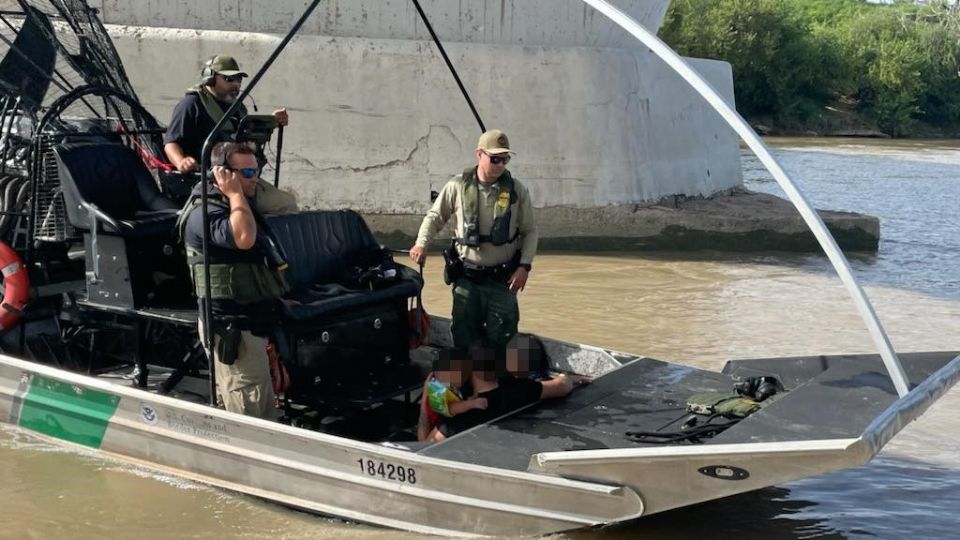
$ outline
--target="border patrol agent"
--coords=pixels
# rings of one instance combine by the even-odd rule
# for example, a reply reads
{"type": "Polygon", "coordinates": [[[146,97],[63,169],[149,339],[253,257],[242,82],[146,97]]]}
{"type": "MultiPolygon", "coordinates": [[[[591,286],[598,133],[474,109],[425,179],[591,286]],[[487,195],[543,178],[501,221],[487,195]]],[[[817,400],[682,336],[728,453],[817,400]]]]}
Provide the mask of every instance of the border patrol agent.
{"type": "MultiPolygon", "coordinates": [[[[182,173],[198,172],[203,142],[239,95],[242,79],[248,75],[241,70],[236,60],[228,55],[217,55],[207,60],[202,69],[200,83],[188,89],[185,96],[176,106],[164,138],[164,151],[170,162],[182,173]]],[[[260,180],[257,185],[256,204],[259,211],[264,214],[281,213],[293,213],[298,211],[296,200],[292,194],[278,189],[268,182],[260,180]]],[[[279,126],[287,126],[290,120],[285,109],[277,109],[273,114],[279,126]]],[[[235,114],[236,120],[245,117],[248,113],[242,103],[235,114]]],[[[227,124],[226,132],[235,132],[237,127],[231,118],[227,124]]]]}
{"type": "Polygon", "coordinates": [[[425,261],[425,249],[430,241],[445,225],[451,217],[456,216],[456,230],[453,245],[444,255],[446,261],[445,280],[453,286],[452,334],[455,346],[464,349],[480,344],[502,349],[518,330],[519,312],[516,294],[525,287],[538,244],[538,236],[529,192],[506,168],[512,154],[507,136],[501,130],[493,129],[482,134],[475,152],[477,165],[456,176],[446,184],[423,220],[415,244],[410,251],[411,258],[418,263],[425,261]]]}
{"type": "MultiPolygon", "coordinates": [[[[288,289],[282,273],[286,266],[284,254],[263,219],[249,203],[257,184],[257,161],[252,149],[240,143],[219,143],[213,149],[214,175],[217,186],[209,188],[209,243],[212,308],[213,354],[219,396],[228,411],[264,418],[274,418],[274,396],[266,351],[267,339],[273,333],[280,314],[280,298],[288,289]]],[[[203,222],[198,184],[180,217],[178,230],[185,245],[196,294],[202,305],[205,297],[205,284],[202,252],[203,222]]],[[[205,329],[200,321],[199,331],[202,336],[205,329]]]]}

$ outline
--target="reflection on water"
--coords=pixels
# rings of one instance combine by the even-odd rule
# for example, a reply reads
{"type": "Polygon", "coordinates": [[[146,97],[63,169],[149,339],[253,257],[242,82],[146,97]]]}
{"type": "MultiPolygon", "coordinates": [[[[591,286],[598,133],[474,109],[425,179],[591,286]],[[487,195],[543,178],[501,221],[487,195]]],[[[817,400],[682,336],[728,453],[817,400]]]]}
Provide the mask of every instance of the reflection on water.
{"type": "MultiPolygon", "coordinates": [[[[859,318],[823,257],[789,254],[644,254],[606,255],[539,255],[527,290],[521,295],[522,325],[526,330],[718,370],[726,358],[870,351],[874,348],[859,318]]],[[[52,538],[70,530],[70,537],[111,539],[212,538],[244,537],[254,539],[345,538],[364,539],[419,537],[316,517],[41,442],[11,428],[0,428],[0,538],[52,538]]],[[[888,445],[881,457],[867,466],[650,517],[620,526],[557,536],[578,540],[744,538],[955,538],[955,513],[960,501],[960,423],[953,411],[960,409],[960,389],[956,389],[888,445]]],[[[960,199],[960,186],[950,170],[960,163],[958,149],[869,144],[865,147],[806,147],[779,153],[817,206],[870,212],[881,216],[884,238],[879,255],[855,258],[854,264],[898,350],[960,349],[957,322],[960,318],[960,234],[946,206],[960,199]],[[834,199],[834,187],[847,195],[834,199]]],[[[425,304],[432,313],[450,313],[450,294],[440,278],[439,256],[428,260],[425,304]]],[[[754,188],[774,189],[748,161],[748,181],[754,188]]]]}

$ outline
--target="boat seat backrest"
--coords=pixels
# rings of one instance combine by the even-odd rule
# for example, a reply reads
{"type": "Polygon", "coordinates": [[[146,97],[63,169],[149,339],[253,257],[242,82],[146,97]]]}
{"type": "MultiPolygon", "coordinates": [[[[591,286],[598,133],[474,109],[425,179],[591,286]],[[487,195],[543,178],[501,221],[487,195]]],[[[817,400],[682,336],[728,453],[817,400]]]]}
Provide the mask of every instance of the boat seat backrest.
{"type": "Polygon", "coordinates": [[[80,203],[85,202],[94,204],[115,220],[135,222],[143,213],[177,210],[177,205],[162,195],[150,173],[136,152],[123,144],[105,141],[63,143],[53,149],[58,168],[59,177],[66,205],[68,219],[73,226],[84,230],[90,228],[87,212],[81,209],[80,203]]]}
{"type": "Polygon", "coordinates": [[[297,291],[307,289],[316,284],[337,282],[351,254],[379,246],[376,239],[361,216],[352,210],[314,211],[292,214],[267,216],[267,221],[278,241],[285,250],[289,263],[286,278],[292,290],[297,291]]]}

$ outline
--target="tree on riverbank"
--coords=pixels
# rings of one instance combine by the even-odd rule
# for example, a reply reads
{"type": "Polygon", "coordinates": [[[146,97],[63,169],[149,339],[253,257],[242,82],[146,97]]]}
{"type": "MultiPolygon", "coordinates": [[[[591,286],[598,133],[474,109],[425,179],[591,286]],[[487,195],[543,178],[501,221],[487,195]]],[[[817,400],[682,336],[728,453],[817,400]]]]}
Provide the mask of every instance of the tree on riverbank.
{"type": "Polygon", "coordinates": [[[891,5],[870,4],[862,0],[673,0],[659,35],[684,55],[726,60],[732,64],[738,109],[749,118],[767,118],[787,129],[843,127],[837,113],[849,108],[872,120],[880,130],[895,137],[916,132],[918,122],[944,129],[960,125],[960,81],[957,70],[960,57],[960,14],[944,0],[921,6],[902,1],[891,5]]]}

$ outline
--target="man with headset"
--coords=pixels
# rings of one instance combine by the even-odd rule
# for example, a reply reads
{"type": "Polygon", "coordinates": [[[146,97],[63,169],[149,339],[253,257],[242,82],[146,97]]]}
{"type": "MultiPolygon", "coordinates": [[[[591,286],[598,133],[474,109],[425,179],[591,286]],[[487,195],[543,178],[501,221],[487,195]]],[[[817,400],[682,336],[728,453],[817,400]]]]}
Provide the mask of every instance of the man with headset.
{"type": "MultiPolygon", "coordinates": [[[[188,89],[186,94],[176,106],[164,137],[164,149],[168,159],[181,173],[191,173],[199,170],[202,145],[224,113],[236,99],[240,92],[242,79],[248,75],[241,70],[235,58],[225,55],[216,55],[206,62],[201,73],[201,83],[188,89]]],[[[298,210],[295,198],[292,194],[277,189],[270,183],[260,180],[257,186],[256,204],[260,213],[290,213],[298,210]]],[[[236,129],[234,122],[248,115],[246,109],[241,103],[234,117],[228,121],[227,129],[231,131],[236,129]]],[[[286,126],[289,122],[287,111],[281,108],[273,112],[279,126],[286,126]]]]}
{"type": "MultiPolygon", "coordinates": [[[[279,316],[281,297],[288,290],[283,272],[287,265],[283,252],[253,201],[258,183],[258,162],[251,147],[241,143],[227,142],[216,144],[211,153],[215,185],[208,187],[209,218],[208,239],[211,309],[212,353],[219,397],[228,411],[269,419],[276,416],[267,352],[267,340],[274,333],[279,316]]],[[[196,294],[202,309],[206,296],[206,281],[202,253],[204,226],[199,194],[200,186],[195,186],[195,194],[187,203],[177,225],[180,237],[185,246],[196,294]]],[[[202,319],[198,329],[202,336],[205,330],[202,319]]]]}

